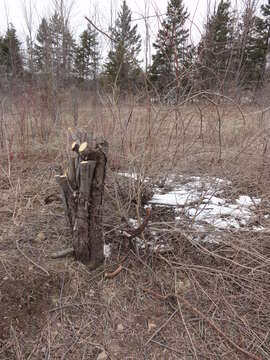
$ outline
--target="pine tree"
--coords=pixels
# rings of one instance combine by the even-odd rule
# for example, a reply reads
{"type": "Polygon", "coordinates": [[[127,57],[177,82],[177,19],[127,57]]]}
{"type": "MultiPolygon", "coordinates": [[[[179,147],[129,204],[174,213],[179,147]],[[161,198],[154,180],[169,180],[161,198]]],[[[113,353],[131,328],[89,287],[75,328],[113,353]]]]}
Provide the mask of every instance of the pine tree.
{"type": "Polygon", "coordinates": [[[150,71],[150,79],[153,84],[161,95],[164,96],[169,92],[173,96],[179,97],[179,92],[183,93],[187,85],[187,71],[191,63],[191,47],[188,43],[189,31],[186,27],[186,21],[188,17],[188,13],[183,4],[183,0],[170,0],[167,7],[166,17],[162,24],[162,26],[158,33],[156,42],[153,45],[156,50],[150,71]]]}
{"type": "Polygon", "coordinates": [[[8,54],[9,52],[8,47],[5,41],[4,42],[4,37],[0,37],[0,59],[1,73],[7,73],[8,54]]]}
{"type": "MultiPolygon", "coordinates": [[[[267,4],[262,5],[261,7],[261,11],[263,18],[264,23],[264,27],[266,35],[268,35],[267,40],[270,38],[270,0],[268,0],[267,4]]],[[[267,44],[268,46],[268,41],[267,44]]]]}
{"type": "Polygon", "coordinates": [[[263,81],[267,70],[269,70],[269,64],[270,42],[270,0],[268,0],[267,4],[261,6],[261,10],[263,26],[263,40],[264,60],[264,67],[262,75],[263,81]]]}
{"type": "Polygon", "coordinates": [[[269,37],[269,26],[267,16],[267,7],[263,6],[261,7],[262,14],[266,15],[265,20],[256,15],[256,9],[253,3],[246,5],[240,24],[240,39],[239,43],[241,44],[240,48],[241,50],[239,54],[239,80],[238,82],[239,86],[246,89],[255,90],[262,85],[266,66],[266,59],[269,37]]]}
{"type": "Polygon", "coordinates": [[[265,63],[267,47],[265,45],[265,41],[264,24],[261,18],[256,16],[254,19],[253,24],[249,31],[244,52],[243,64],[242,68],[243,72],[242,83],[245,87],[255,89],[262,85],[263,81],[263,76],[265,67],[265,63]]]}
{"type": "Polygon", "coordinates": [[[118,86],[121,92],[133,89],[136,85],[138,75],[140,71],[137,58],[141,48],[141,38],[139,34],[137,34],[137,24],[132,27],[131,12],[127,5],[125,0],[124,0],[115,22],[115,26],[110,29],[112,41],[112,49],[109,51],[107,63],[105,65],[105,76],[110,84],[118,86]]]}
{"type": "Polygon", "coordinates": [[[88,25],[87,29],[83,31],[80,37],[80,41],[79,46],[76,47],[75,64],[75,71],[80,79],[91,79],[96,81],[100,65],[100,55],[98,39],[98,33],[88,25]]]}
{"type": "Polygon", "coordinates": [[[205,30],[198,47],[198,61],[197,66],[199,67],[198,71],[200,76],[201,86],[203,88],[209,89],[218,88],[218,90],[224,90],[225,87],[230,87],[234,76],[235,62],[235,48],[234,44],[235,24],[235,18],[231,10],[231,4],[230,0],[221,0],[218,5],[217,9],[215,9],[213,15],[209,17],[208,21],[205,26],[205,30]]]}
{"type": "Polygon", "coordinates": [[[37,33],[37,41],[35,45],[35,58],[36,70],[44,72],[49,72],[57,77],[63,78],[71,73],[73,63],[74,41],[67,25],[63,18],[56,12],[55,12],[48,22],[44,17],[42,20],[37,33]]]}
{"type": "Polygon", "coordinates": [[[5,36],[1,39],[0,46],[0,62],[2,66],[4,66],[7,73],[12,74],[13,77],[20,77],[23,73],[23,61],[21,51],[21,44],[17,37],[16,30],[12,24],[10,24],[6,32],[5,36]]]}
{"type": "Polygon", "coordinates": [[[34,43],[30,37],[31,36],[27,36],[26,39],[26,63],[29,73],[32,74],[34,73],[34,49],[33,47],[34,43]]]}
{"type": "Polygon", "coordinates": [[[52,44],[51,52],[53,69],[57,76],[61,77],[65,77],[71,73],[73,63],[74,47],[74,41],[68,27],[63,18],[59,13],[55,12],[51,18],[49,22],[49,27],[51,36],[52,44]]]}
{"type": "Polygon", "coordinates": [[[34,59],[35,69],[38,71],[46,72],[47,73],[50,71],[51,67],[51,49],[52,43],[51,45],[52,39],[51,41],[50,31],[47,20],[44,18],[42,18],[41,22],[38,29],[36,39],[36,43],[34,47],[34,59]]]}

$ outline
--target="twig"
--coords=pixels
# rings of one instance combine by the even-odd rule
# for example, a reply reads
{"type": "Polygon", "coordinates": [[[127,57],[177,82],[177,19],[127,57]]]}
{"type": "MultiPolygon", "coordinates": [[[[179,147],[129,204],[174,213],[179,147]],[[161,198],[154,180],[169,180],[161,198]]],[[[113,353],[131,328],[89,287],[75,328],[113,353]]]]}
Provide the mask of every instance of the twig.
{"type": "Polygon", "coordinates": [[[74,249],[75,248],[72,247],[56,252],[51,255],[51,258],[54,259],[60,258],[64,257],[68,255],[72,255],[74,253],[74,249]]]}
{"type": "Polygon", "coordinates": [[[179,351],[165,344],[164,344],[152,339],[151,342],[152,342],[160,346],[173,352],[177,354],[181,354],[182,356],[182,352],[179,351]]]}
{"type": "MultiPolygon", "coordinates": [[[[153,291],[149,289],[143,289],[143,291],[147,292],[153,295],[162,300],[167,300],[170,298],[176,298],[177,300],[181,300],[190,310],[204,320],[210,326],[222,337],[237,351],[242,354],[246,356],[247,358],[255,360],[262,360],[262,359],[244,349],[239,346],[232,340],[215,324],[208,318],[199,310],[195,307],[187,300],[182,296],[178,296],[174,294],[169,294],[164,296],[153,291]]],[[[150,340],[151,342],[151,337],[147,342],[146,345],[150,340]]]]}
{"type": "Polygon", "coordinates": [[[244,349],[239,346],[232,340],[220,329],[208,318],[203,314],[196,308],[187,300],[183,297],[181,296],[180,298],[187,307],[191,309],[194,313],[200,317],[205,321],[221,336],[236,350],[241,353],[245,355],[249,358],[255,360],[262,360],[262,359],[244,349]]]}
{"type": "MultiPolygon", "coordinates": [[[[150,208],[146,208],[146,215],[144,220],[142,224],[127,235],[127,239],[128,239],[130,243],[133,238],[141,234],[145,229],[148,223],[150,216],[151,212],[150,208]]],[[[73,247],[69,247],[69,248],[52,253],[51,256],[52,259],[56,259],[71,255],[75,252],[73,247]]],[[[110,275],[114,273],[105,273],[105,278],[110,278],[115,276],[123,269],[121,268],[117,274],[113,276],[110,275]]],[[[125,256],[120,262],[120,264],[118,268],[118,270],[121,265],[127,258],[127,256],[125,256]]]]}
{"type": "Polygon", "coordinates": [[[115,271],[110,273],[111,272],[105,272],[104,277],[110,279],[115,277],[116,276],[122,271],[123,267],[124,266],[120,265],[119,266],[115,271]]]}
{"type": "Polygon", "coordinates": [[[115,42],[115,39],[114,39],[108,34],[104,31],[99,28],[86,16],[85,17],[85,18],[90,24],[92,26],[99,32],[109,39],[110,41],[115,42]]]}
{"type": "Polygon", "coordinates": [[[154,337],[168,324],[177,313],[180,310],[176,309],[166,321],[154,332],[150,338],[146,341],[145,346],[148,345],[149,341],[150,343],[154,337]]]}
{"type": "Polygon", "coordinates": [[[20,343],[19,343],[16,331],[13,326],[12,323],[10,329],[10,330],[12,334],[14,339],[13,339],[15,351],[16,353],[16,358],[19,359],[23,359],[20,343]]]}
{"type": "Polygon", "coordinates": [[[146,215],[142,224],[137,228],[130,232],[127,232],[130,234],[127,237],[130,243],[131,241],[131,240],[141,234],[145,229],[149,221],[151,213],[151,210],[152,209],[148,208],[146,210],[146,215]]]}
{"type": "Polygon", "coordinates": [[[64,304],[58,307],[53,308],[49,310],[48,311],[48,312],[52,312],[64,309],[64,308],[73,307],[79,307],[87,305],[92,305],[92,303],[90,302],[86,303],[76,303],[64,304]]]}
{"type": "Polygon", "coordinates": [[[41,266],[28,257],[20,248],[19,245],[19,240],[16,240],[16,245],[17,249],[23,257],[25,257],[28,261],[41,270],[48,276],[50,276],[49,272],[41,266]]]}
{"type": "Polygon", "coordinates": [[[183,323],[187,334],[191,344],[194,354],[196,360],[198,360],[198,358],[195,346],[194,345],[190,332],[188,328],[184,317],[183,314],[180,301],[179,300],[178,298],[177,301],[178,305],[181,318],[181,319],[183,323]]]}

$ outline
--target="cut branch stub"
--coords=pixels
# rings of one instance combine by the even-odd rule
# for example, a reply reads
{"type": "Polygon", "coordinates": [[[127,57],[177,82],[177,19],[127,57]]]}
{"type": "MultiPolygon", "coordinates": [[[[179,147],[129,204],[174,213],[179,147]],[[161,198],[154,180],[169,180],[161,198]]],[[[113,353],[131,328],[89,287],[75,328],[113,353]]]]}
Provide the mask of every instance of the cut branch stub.
{"type": "Polygon", "coordinates": [[[89,153],[90,153],[91,149],[87,142],[84,142],[80,145],[78,150],[81,157],[86,160],[89,153]]]}
{"type": "Polygon", "coordinates": [[[72,144],[72,151],[76,152],[77,153],[78,153],[79,147],[80,146],[78,142],[76,141],[75,140],[72,144]]]}

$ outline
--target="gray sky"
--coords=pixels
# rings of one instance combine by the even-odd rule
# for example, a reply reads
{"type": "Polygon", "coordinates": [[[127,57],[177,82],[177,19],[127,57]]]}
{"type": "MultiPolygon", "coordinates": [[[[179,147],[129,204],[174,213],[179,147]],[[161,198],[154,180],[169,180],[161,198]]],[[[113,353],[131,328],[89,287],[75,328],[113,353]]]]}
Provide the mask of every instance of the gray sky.
{"type": "MultiPolygon", "coordinates": [[[[0,0],[0,11],[1,17],[0,26],[0,30],[3,34],[6,28],[7,22],[12,22],[18,31],[20,38],[24,37],[26,29],[23,11],[24,3],[28,9],[31,3],[34,10],[34,18],[35,28],[37,27],[41,17],[48,14],[52,8],[53,0],[0,0]]],[[[84,19],[84,15],[93,16],[95,9],[98,14],[98,18],[97,22],[104,28],[106,29],[110,23],[110,6],[111,0],[77,0],[73,0],[72,19],[71,23],[74,33],[81,32],[86,26],[86,22],[84,19]]],[[[193,0],[195,1],[185,0],[188,9],[192,18],[196,10],[195,21],[200,28],[204,19],[207,0],[193,0]]],[[[138,18],[145,14],[145,0],[127,0],[128,5],[131,9],[133,13],[133,18],[138,18]]],[[[149,4],[149,15],[154,15],[157,13],[164,13],[166,10],[167,0],[146,0],[149,4]]],[[[158,19],[151,19],[151,32],[155,35],[158,23],[158,19]]],[[[116,10],[119,9],[119,5],[121,4],[121,0],[112,0],[112,2],[116,10]]],[[[144,21],[139,21],[138,24],[142,33],[144,33],[144,21]]],[[[70,4],[72,0],[66,0],[66,2],[70,4]]]]}
{"type": "MultiPolygon", "coordinates": [[[[33,13],[33,28],[37,30],[41,17],[49,15],[53,8],[53,0],[0,0],[0,12],[1,16],[0,27],[0,33],[4,34],[8,22],[12,22],[16,28],[20,39],[24,41],[27,34],[27,29],[24,14],[24,7],[29,8],[32,3],[33,13]]],[[[73,3],[71,21],[71,25],[72,31],[76,36],[86,28],[87,23],[84,17],[85,15],[93,19],[95,12],[98,14],[95,20],[99,27],[106,31],[110,23],[110,4],[113,3],[115,16],[122,1],[123,0],[64,0],[68,4],[73,3]]],[[[190,15],[189,19],[189,23],[191,35],[191,41],[197,43],[200,37],[200,32],[206,19],[207,6],[208,0],[184,0],[190,15]]],[[[145,2],[149,4],[149,15],[163,14],[166,12],[167,0],[126,0],[133,14],[133,19],[141,18],[145,13],[145,2]]],[[[149,19],[151,40],[152,43],[155,38],[158,28],[162,18],[153,18],[149,19]]],[[[143,20],[137,22],[143,41],[145,37],[145,24],[143,20]]],[[[231,1],[240,3],[244,0],[233,0],[231,1]]],[[[257,0],[261,3],[267,0],[257,0]]],[[[103,48],[106,42],[103,38],[103,48]]]]}

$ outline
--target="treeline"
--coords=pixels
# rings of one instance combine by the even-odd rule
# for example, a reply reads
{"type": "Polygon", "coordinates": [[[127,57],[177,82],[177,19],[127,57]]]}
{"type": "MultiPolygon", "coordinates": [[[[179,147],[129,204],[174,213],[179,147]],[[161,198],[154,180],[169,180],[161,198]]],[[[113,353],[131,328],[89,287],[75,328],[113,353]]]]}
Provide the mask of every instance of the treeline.
{"type": "Polygon", "coordinates": [[[220,0],[208,17],[199,42],[196,46],[191,42],[189,15],[183,0],[169,0],[166,14],[153,44],[155,50],[151,64],[147,69],[143,69],[143,63],[139,60],[142,49],[142,40],[136,24],[132,21],[132,14],[125,0],[123,0],[114,25],[109,28],[107,35],[109,42],[109,51],[104,60],[100,40],[101,35],[90,22],[76,41],[70,30],[69,19],[65,13],[63,0],[61,6],[56,8],[52,16],[42,18],[34,38],[27,37],[24,52],[13,24],[9,25],[5,35],[0,38],[0,86],[3,79],[10,80],[43,78],[61,84],[70,82],[87,83],[95,88],[117,89],[121,93],[135,92],[145,89],[160,97],[176,100],[191,93],[206,90],[213,90],[225,93],[234,89],[250,89],[255,91],[263,86],[268,80],[268,61],[270,33],[270,0],[258,9],[254,0],[246,0],[243,8],[240,13],[233,8],[230,0],[220,0]]]}

